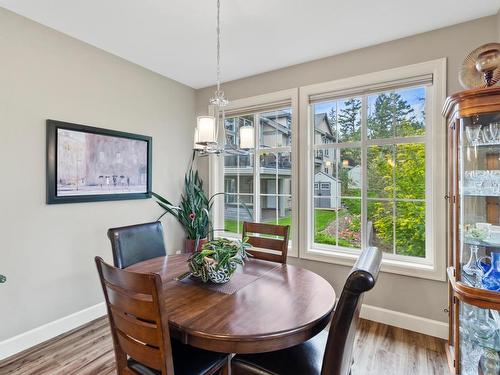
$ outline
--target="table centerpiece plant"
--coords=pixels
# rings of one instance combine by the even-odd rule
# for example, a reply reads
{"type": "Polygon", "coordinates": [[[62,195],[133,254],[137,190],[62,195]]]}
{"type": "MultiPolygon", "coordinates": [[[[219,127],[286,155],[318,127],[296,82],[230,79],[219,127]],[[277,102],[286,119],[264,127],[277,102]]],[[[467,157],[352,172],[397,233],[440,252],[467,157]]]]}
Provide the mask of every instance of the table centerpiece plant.
{"type": "Polygon", "coordinates": [[[243,266],[249,255],[246,251],[251,245],[247,243],[247,239],[239,240],[232,240],[224,238],[220,238],[206,242],[200,251],[195,253],[189,258],[188,263],[192,275],[200,279],[204,282],[223,283],[228,282],[230,278],[236,270],[239,265],[243,266]]]}

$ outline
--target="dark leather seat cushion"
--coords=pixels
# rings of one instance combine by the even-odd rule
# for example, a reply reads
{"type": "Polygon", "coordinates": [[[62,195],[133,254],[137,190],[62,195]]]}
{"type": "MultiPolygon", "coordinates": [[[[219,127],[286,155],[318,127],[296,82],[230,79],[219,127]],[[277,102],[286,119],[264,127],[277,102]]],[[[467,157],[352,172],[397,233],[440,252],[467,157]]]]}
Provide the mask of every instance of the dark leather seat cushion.
{"type": "MultiPolygon", "coordinates": [[[[171,340],[172,344],[172,350],[174,369],[175,375],[201,375],[206,373],[210,370],[220,365],[227,360],[228,355],[223,353],[210,352],[187,345],[182,344],[176,340],[171,340]]],[[[128,367],[142,375],[161,375],[161,371],[149,368],[143,365],[131,358],[128,359],[128,367]]]]}
{"type": "Polygon", "coordinates": [[[298,374],[305,375],[318,375],[321,373],[322,363],[328,336],[328,332],[324,330],[311,339],[303,343],[293,347],[273,352],[254,354],[236,355],[232,360],[232,375],[246,374],[265,375],[273,374],[280,375],[298,374]]]}

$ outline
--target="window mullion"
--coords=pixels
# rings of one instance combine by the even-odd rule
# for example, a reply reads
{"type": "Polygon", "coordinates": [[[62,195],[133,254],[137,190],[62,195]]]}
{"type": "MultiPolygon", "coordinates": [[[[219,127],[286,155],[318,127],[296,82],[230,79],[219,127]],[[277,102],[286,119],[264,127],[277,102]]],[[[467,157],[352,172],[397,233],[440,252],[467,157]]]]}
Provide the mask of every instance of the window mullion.
{"type": "Polygon", "coordinates": [[[260,142],[259,138],[260,130],[260,114],[257,112],[254,116],[254,146],[255,144],[254,153],[254,175],[253,182],[254,186],[253,193],[254,222],[261,222],[260,211],[261,213],[260,205],[260,160],[260,142]]]}
{"type": "Polygon", "coordinates": [[[393,177],[392,184],[393,182],[393,205],[392,209],[393,213],[393,254],[396,254],[396,217],[397,213],[396,206],[396,145],[394,143],[392,152],[393,156],[393,169],[392,173],[393,177]]]}
{"type": "Polygon", "coordinates": [[[279,214],[279,200],[278,196],[279,188],[279,166],[278,168],[279,162],[279,154],[278,152],[274,154],[276,159],[275,168],[275,198],[274,196],[275,202],[275,224],[279,223],[278,222],[279,214]]]}
{"type": "Polygon", "coordinates": [[[362,100],[361,113],[361,171],[362,169],[361,178],[361,245],[362,249],[367,247],[371,244],[368,243],[367,222],[368,218],[367,203],[367,187],[368,183],[367,176],[367,113],[368,109],[367,100],[367,96],[363,95],[361,99],[362,100]]]}
{"type": "MultiPolygon", "coordinates": [[[[336,205],[337,205],[335,218],[336,222],[336,229],[335,233],[336,239],[336,246],[339,247],[339,223],[340,225],[339,216],[339,207],[342,207],[342,186],[340,182],[340,191],[338,187],[340,181],[339,170],[339,164],[341,160],[341,150],[337,149],[335,152],[336,160],[335,165],[336,163],[336,183],[337,185],[335,190],[336,192],[336,205]]],[[[339,138],[339,134],[340,134],[339,130],[338,105],[338,100],[335,103],[335,143],[338,147],[339,138]]]]}
{"type": "Polygon", "coordinates": [[[236,209],[237,221],[236,219],[237,226],[236,231],[239,235],[240,231],[240,207],[241,203],[240,198],[240,157],[238,154],[237,159],[236,180],[236,188],[237,196],[236,194],[237,199],[236,204],[236,209]]]}

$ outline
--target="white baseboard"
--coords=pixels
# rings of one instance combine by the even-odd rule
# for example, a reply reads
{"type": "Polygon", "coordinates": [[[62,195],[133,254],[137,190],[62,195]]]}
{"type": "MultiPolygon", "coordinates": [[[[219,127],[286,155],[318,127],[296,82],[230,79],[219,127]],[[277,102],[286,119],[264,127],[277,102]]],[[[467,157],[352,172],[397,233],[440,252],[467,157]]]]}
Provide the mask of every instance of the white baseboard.
{"type": "Polygon", "coordinates": [[[57,336],[98,318],[106,314],[106,307],[104,302],[98,304],[77,312],[38,327],[0,342],[0,360],[4,359],[57,336]]]}
{"type": "Polygon", "coordinates": [[[399,312],[378,307],[370,305],[363,305],[361,309],[360,316],[361,318],[401,328],[420,333],[440,338],[447,339],[448,337],[448,323],[399,312]]]}

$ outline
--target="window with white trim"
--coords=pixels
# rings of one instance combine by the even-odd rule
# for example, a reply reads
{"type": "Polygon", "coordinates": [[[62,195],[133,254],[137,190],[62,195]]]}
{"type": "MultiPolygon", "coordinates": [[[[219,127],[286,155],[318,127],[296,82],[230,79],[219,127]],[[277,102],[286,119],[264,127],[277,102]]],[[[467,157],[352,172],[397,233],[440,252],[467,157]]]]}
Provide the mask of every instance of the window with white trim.
{"type": "Polygon", "coordinates": [[[232,114],[225,118],[226,136],[223,173],[224,177],[224,196],[223,223],[226,234],[241,234],[243,221],[250,221],[286,225],[291,225],[292,195],[292,162],[291,158],[292,124],[292,108],[288,106],[279,108],[242,114],[232,114]],[[239,128],[245,125],[255,126],[255,149],[249,150],[239,150],[239,128]]]}
{"type": "Polygon", "coordinates": [[[427,84],[408,87],[396,87],[387,91],[365,93],[361,89],[359,95],[318,101],[311,104],[314,136],[313,182],[321,187],[313,192],[314,243],[338,249],[360,249],[362,245],[362,233],[370,230],[371,244],[390,254],[425,258],[426,166],[425,113],[427,84]]]}

